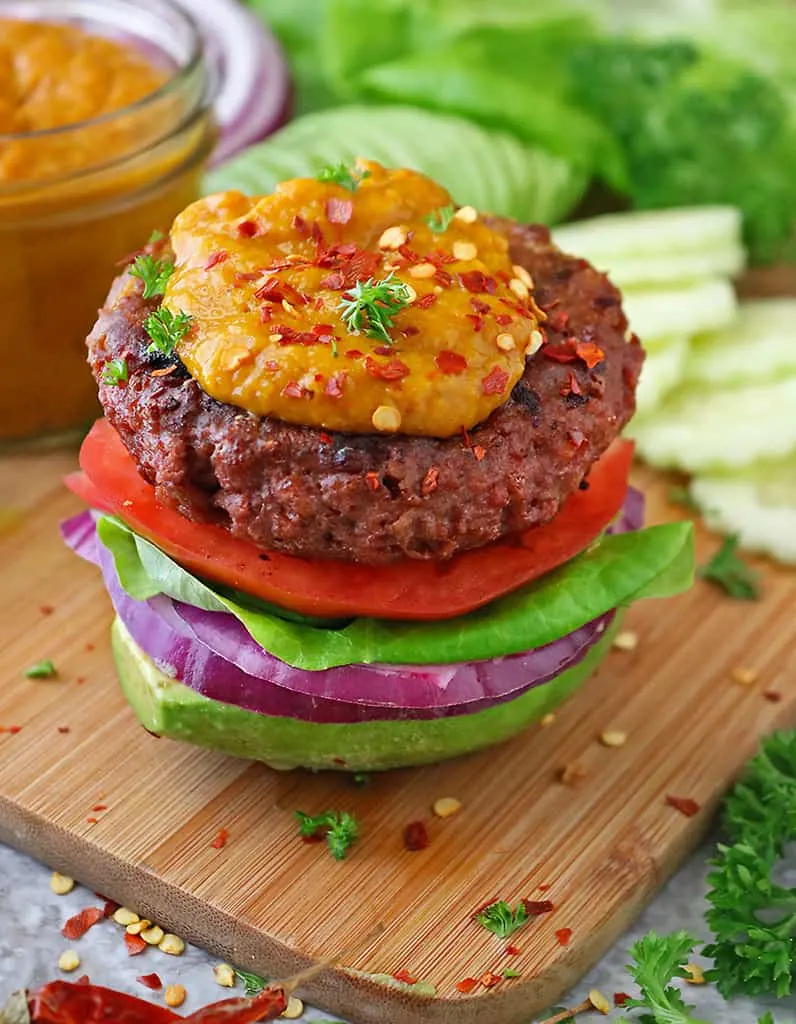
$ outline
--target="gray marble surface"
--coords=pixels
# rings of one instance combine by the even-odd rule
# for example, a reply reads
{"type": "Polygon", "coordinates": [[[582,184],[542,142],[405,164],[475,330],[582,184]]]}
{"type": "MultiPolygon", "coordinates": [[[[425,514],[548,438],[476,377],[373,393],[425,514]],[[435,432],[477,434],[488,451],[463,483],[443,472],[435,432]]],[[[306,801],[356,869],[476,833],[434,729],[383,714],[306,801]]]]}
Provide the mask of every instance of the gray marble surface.
{"type": "MultiPolygon", "coordinates": [[[[61,952],[70,947],[78,952],[82,963],[73,977],[86,972],[94,982],[158,1000],[158,993],[150,993],[134,980],[139,975],[156,971],[166,984],[181,982],[189,993],[183,1013],[230,994],[215,983],[211,967],[217,962],[201,949],[189,947],[181,958],[169,957],[152,948],[134,959],[126,957],[117,926],[103,921],[79,941],[71,943],[61,936],[61,927],[67,918],[95,900],[93,894],[79,887],[67,896],[56,897],[49,889],[50,870],[12,849],[0,846],[0,997],[19,987],[32,987],[61,976],[56,963],[61,952]]],[[[577,987],[565,1004],[576,1005],[593,986],[611,997],[615,991],[634,991],[624,967],[628,945],[650,928],[663,933],[682,927],[703,938],[706,934],[702,918],[705,869],[709,851],[707,846],[691,859],[604,960],[577,987]]],[[[745,999],[726,1004],[711,986],[692,987],[687,992],[689,1002],[696,1002],[700,1019],[693,1024],[754,1024],[767,1007],[774,1009],[776,1024],[796,1024],[796,1001],[776,1004],[754,1003],[745,999]]],[[[331,1015],[307,1008],[304,1021],[331,1021],[331,1015]]]]}

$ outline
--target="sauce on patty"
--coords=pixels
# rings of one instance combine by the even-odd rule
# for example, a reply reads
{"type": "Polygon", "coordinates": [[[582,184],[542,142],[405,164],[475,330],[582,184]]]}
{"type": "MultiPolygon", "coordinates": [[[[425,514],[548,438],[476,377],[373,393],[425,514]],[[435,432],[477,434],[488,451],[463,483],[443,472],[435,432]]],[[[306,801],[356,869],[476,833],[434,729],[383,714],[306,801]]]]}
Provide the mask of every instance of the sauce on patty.
{"type": "Polygon", "coordinates": [[[446,190],[419,173],[361,161],[351,172],[338,172],[333,180],[300,179],[281,184],[271,196],[248,198],[235,191],[201,199],[177,217],[170,235],[176,266],[167,283],[163,305],[173,314],[190,316],[190,327],[175,349],[191,375],[210,396],[260,415],[324,429],[362,433],[386,432],[447,437],[480,423],[505,401],[524,371],[526,355],[541,344],[528,272],[512,265],[506,239],[486,225],[471,207],[456,211],[446,190]]]}

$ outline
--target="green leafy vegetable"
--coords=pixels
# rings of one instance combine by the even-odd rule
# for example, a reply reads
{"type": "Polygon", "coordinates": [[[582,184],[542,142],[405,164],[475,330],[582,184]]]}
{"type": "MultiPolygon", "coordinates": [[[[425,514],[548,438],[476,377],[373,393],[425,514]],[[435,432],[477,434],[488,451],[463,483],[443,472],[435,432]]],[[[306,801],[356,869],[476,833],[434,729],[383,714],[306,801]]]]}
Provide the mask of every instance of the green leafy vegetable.
{"type": "Polygon", "coordinates": [[[444,233],[449,226],[455,215],[456,209],[453,203],[449,205],[435,209],[423,219],[433,233],[444,233]]]}
{"type": "Polygon", "coordinates": [[[173,261],[165,259],[158,259],[147,253],[138,257],[129,269],[130,275],[141,280],[144,285],[143,298],[148,299],[163,295],[168,281],[175,269],[173,261]]]}
{"type": "Polygon", "coordinates": [[[476,920],[486,929],[502,939],[507,938],[522,927],[526,923],[528,916],[524,903],[520,901],[514,909],[506,902],[501,900],[492,904],[476,914],[476,920]]]}
{"type": "Polygon", "coordinates": [[[555,572],[468,615],[432,623],[394,622],[366,618],[356,619],[342,627],[320,628],[289,621],[267,612],[255,612],[222,595],[177,565],[154,545],[135,534],[118,520],[102,515],[97,526],[100,541],[110,550],[122,587],[135,600],[145,600],[160,593],[210,611],[228,611],[235,615],[260,646],[294,667],[315,670],[354,663],[435,664],[480,660],[522,652],[551,642],[612,609],[644,598],[670,596],[690,587],[693,576],[693,527],[690,522],[670,523],[627,534],[607,537],[555,572]]]}
{"type": "Polygon", "coordinates": [[[144,322],[144,327],[151,340],[147,352],[157,352],[165,356],[172,356],[175,352],[177,344],[191,329],[192,317],[182,311],[175,314],[166,307],[161,306],[158,310],[154,311],[148,315],[144,322]]]}
{"type": "Polygon", "coordinates": [[[311,838],[316,836],[320,833],[324,835],[329,849],[334,859],[343,860],[351,846],[356,842],[359,834],[359,825],[354,816],[347,812],[328,811],[316,816],[312,816],[300,811],[295,811],[296,816],[299,821],[299,835],[306,838],[311,838]]]}
{"type": "Polygon", "coordinates": [[[156,243],[165,239],[166,235],[162,231],[158,229],[154,229],[149,237],[148,242],[151,245],[156,243]]]}
{"type": "Polygon", "coordinates": [[[364,333],[367,337],[380,339],[389,344],[394,343],[389,331],[394,325],[394,317],[411,303],[411,294],[406,284],[391,273],[384,280],[376,281],[372,278],[357,282],[341,299],[338,307],[342,312],[342,317],[350,333],[355,334],[364,333]]]}
{"type": "Polygon", "coordinates": [[[102,380],[103,383],[110,386],[118,386],[122,383],[128,381],[128,368],[126,360],[122,358],[108,360],[103,367],[102,380]]]}
{"type": "Polygon", "coordinates": [[[651,932],[634,944],[630,951],[633,960],[628,969],[641,990],[639,999],[630,999],[624,1004],[627,1009],[637,1008],[651,1011],[651,1024],[709,1024],[693,1016],[691,1007],[686,1005],[679,990],[670,984],[673,979],[688,977],[684,967],[696,945],[696,940],[683,930],[667,936],[661,936],[651,932]]]}
{"type": "Polygon", "coordinates": [[[715,939],[704,951],[713,960],[715,965],[705,976],[714,981],[724,996],[770,994],[785,997],[794,990],[796,935],[796,888],[787,888],[772,881],[772,873],[788,844],[796,840],[796,732],[774,734],[763,742],[762,747],[725,803],[724,826],[730,842],[718,845],[718,856],[708,877],[709,884],[707,921],[715,939]]]}
{"type": "Polygon", "coordinates": [[[30,666],[25,672],[26,678],[41,679],[52,678],[56,676],[57,672],[52,659],[47,659],[30,666]]]}
{"type": "Polygon", "coordinates": [[[355,168],[350,167],[343,163],[328,165],[320,170],[316,176],[319,182],[335,184],[352,192],[356,191],[361,181],[370,176],[370,171],[359,171],[355,168]]]}
{"type": "Polygon", "coordinates": [[[726,536],[719,549],[706,564],[698,570],[700,576],[724,589],[732,598],[740,600],[758,600],[761,595],[759,576],[737,553],[739,542],[738,534],[726,536]]]}
{"type": "Polygon", "coordinates": [[[245,990],[244,994],[247,997],[255,996],[265,988],[268,984],[268,979],[253,973],[241,970],[235,968],[235,976],[244,984],[245,990]]]}
{"type": "Polygon", "coordinates": [[[512,980],[521,977],[521,972],[512,968],[506,968],[503,972],[503,978],[507,980],[512,980]]]}

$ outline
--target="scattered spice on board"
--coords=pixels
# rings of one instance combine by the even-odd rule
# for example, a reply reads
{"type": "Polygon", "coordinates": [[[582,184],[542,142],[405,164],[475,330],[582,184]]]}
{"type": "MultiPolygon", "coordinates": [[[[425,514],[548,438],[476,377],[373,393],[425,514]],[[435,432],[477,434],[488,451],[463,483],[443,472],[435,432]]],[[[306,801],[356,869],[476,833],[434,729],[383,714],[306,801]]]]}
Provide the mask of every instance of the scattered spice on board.
{"type": "Polygon", "coordinates": [[[57,676],[57,671],[51,659],[45,659],[29,667],[24,673],[27,678],[36,679],[48,679],[57,676]]]}
{"type": "Polygon", "coordinates": [[[469,977],[463,979],[456,983],[456,990],[464,994],[470,994],[479,984],[478,979],[469,977]]]}
{"type": "Polygon", "coordinates": [[[521,977],[521,972],[511,968],[504,969],[502,977],[506,980],[512,980],[521,977]]]}
{"type": "Polygon", "coordinates": [[[571,928],[566,927],[556,930],[556,938],[559,944],[560,945],[565,947],[569,945],[573,933],[571,928]]]}
{"type": "Polygon", "coordinates": [[[680,797],[673,795],[666,795],[666,803],[677,810],[686,817],[693,817],[699,812],[700,806],[694,799],[686,797],[680,797]]]}
{"type": "Polygon", "coordinates": [[[157,973],[149,973],[151,974],[136,977],[136,981],[152,991],[162,989],[162,981],[157,973]]]}
{"type": "Polygon", "coordinates": [[[763,697],[768,701],[774,703],[779,703],[782,699],[782,695],[779,691],[767,690],[763,692],[763,697]]]}
{"type": "Polygon", "coordinates": [[[296,811],[295,815],[299,822],[299,835],[304,839],[325,838],[330,852],[335,860],[341,860],[345,858],[350,847],[356,842],[359,832],[359,825],[354,816],[347,812],[328,811],[316,816],[311,816],[301,811],[296,811]]]}
{"type": "Polygon", "coordinates": [[[67,939],[74,940],[81,938],[86,932],[103,918],[103,909],[95,907],[89,907],[82,910],[77,914],[67,920],[62,929],[62,933],[67,939]]]}
{"type": "Polygon", "coordinates": [[[524,901],[520,901],[513,909],[506,901],[500,900],[476,913],[476,920],[484,928],[501,938],[506,939],[525,924],[529,915],[524,901]]]}
{"type": "Polygon", "coordinates": [[[551,900],[536,901],[524,899],[522,904],[528,916],[541,916],[553,912],[555,907],[551,900]]]}
{"type": "Polygon", "coordinates": [[[143,938],[139,935],[133,935],[125,932],[124,936],[124,940],[128,956],[133,956],[141,954],[147,948],[147,944],[143,938]]]}
{"type": "Polygon", "coordinates": [[[427,848],[430,842],[427,827],[424,821],[420,820],[408,823],[404,829],[403,836],[404,847],[410,851],[418,851],[427,848]]]}
{"type": "Polygon", "coordinates": [[[615,992],[613,998],[615,1007],[623,1007],[632,997],[628,993],[620,992],[615,992]]]}
{"type": "Polygon", "coordinates": [[[392,977],[397,981],[410,985],[416,984],[418,978],[412,976],[405,968],[393,973],[392,977]]]}
{"type": "Polygon", "coordinates": [[[759,574],[748,565],[737,553],[739,538],[736,533],[726,537],[718,550],[711,559],[697,570],[700,577],[720,587],[732,598],[738,600],[758,600],[761,596],[759,574]]]}
{"type": "Polygon", "coordinates": [[[209,845],[215,849],[222,849],[226,844],[229,837],[228,830],[222,827],[219,830],[216,836],[209,845]]]}
{"type": "Polygon", "coordinates": [[[750,668],[740,666],[733,669],[731,673],[731,679],[736,683],[742,686],[752,686],[758,681],[758,673],[754,670],[750,668]]]}
{"type": "Polygon", "coordinates": [[[487,970],[479,979],[481,984],[486,988],[490,988],[495,986],[502,980],[500,975],[487,970]]]}

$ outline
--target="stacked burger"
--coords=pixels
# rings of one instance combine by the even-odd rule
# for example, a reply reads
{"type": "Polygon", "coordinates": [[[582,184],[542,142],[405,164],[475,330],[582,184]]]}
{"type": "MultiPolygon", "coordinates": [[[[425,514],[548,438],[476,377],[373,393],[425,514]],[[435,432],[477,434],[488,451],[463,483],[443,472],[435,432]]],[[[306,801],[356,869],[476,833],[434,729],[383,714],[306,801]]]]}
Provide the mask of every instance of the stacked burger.
{"type": "Polygon", "coordinates": [[[93,508],[63,527],[74,550],[99,563],[115,609],[113,648],[122,689],[149,731],[286,767],[370,770],[437,761],[499,742],[547,713],[591,673],[608,648],[623,607],[639,598],[671,595],[689,586],[693,555],[689,523],[642,528],[643,500],[627,483],[633,448],[617,437],[632,414],[643,353],[622,312],[620,296],[604,275],[552,245],[547,231],[457,208],[445,190],[420,174],[364,162],[284,183],[269,196],[249,198],[235,192],[209,196],[186,209],[116,280],[87,345],[105,416],[88,434],[70,485],[93,508]]]}

